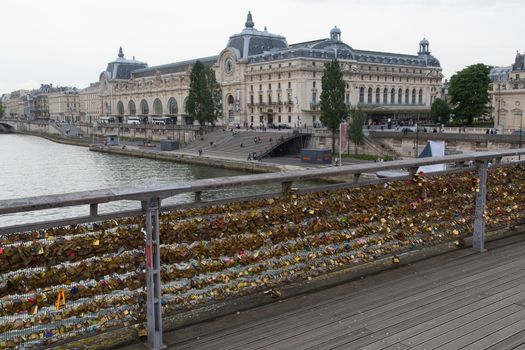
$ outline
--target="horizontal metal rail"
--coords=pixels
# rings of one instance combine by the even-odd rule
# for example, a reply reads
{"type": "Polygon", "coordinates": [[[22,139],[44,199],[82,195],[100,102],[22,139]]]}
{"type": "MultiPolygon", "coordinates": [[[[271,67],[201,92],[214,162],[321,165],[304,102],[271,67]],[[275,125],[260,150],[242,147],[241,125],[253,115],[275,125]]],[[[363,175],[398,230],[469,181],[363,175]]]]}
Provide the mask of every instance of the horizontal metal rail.
{"type": "Polygon", "coordinates": [[[403,169],[408,169],[413,173],[417,168],[422,166],[446,163],[463,163],[471,161],[481,161],[500,160],[504,157],[512,157],[525,154],[525,149],[517,149],[516,150],[489,152],[479,152],[428,158],[424,158],[375,163],[367,163],[335,167],[294,171],[277,173],[271,173],[199,180],[183,183],[157,185],[141,187],[124,187],[33,197],[14,199],[0,200],[0,214],[6,214],[89,204],[97,204],[123,200],[136,200],[140,201],[154,197],[164,199],[181,193],[200,192],[217,189],[252,186],[271,183],[281,183],[305,180],[319,179],[353,174],[374,173],[381,171],[403,169]]]}

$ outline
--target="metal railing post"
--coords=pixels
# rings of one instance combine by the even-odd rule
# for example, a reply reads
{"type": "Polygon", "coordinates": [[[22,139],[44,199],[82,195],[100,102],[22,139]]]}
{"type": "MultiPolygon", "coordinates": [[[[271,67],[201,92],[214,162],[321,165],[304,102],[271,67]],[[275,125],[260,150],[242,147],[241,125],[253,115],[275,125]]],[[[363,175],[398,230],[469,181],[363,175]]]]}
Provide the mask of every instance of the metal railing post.
{"type": "Polygon", "coordinates": [[[475,162],[478,168],[479,180],[479,188],[476,193],[475,212],[474,226],[473,239],[473,244],[472,242],[473,249],[482,252],[486,251],[485,246],[485,222],[484,213],[486,205],[487,183],[487,177],[488,161],[484,160],[480,160],[475,162]]]}
{"type": "Polygon", "coordinates": [[[289,195],[290,195],[292,187],[292,181],[285,181],[281,183],[282,190],[281,188],[282,194],[282,196],[285,197],[289,195]]]}
{"type": "Polygon", "coordinates": [[[145,253],[146,261],[146,277],[147,299],[147,347],[153,350],[157,350],[166,348],[163,342],[161,291],[160,246],[160,222],[159,215],[161,198],[151,198],[142,202],[145,217],[146,241],[145,253]]]}

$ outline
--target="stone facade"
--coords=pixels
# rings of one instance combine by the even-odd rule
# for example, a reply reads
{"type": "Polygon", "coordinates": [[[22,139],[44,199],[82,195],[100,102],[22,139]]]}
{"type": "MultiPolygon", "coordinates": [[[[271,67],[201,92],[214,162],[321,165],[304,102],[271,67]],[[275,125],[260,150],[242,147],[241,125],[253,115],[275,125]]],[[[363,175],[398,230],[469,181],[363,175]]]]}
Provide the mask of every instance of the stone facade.
{"type": "MultiPolygon", "coordinates": [[[[418,55],[395,54],[354,49],[341,41],[341,31],[337,27],[331,30],[330,38],[289,45],[284,37],[255,29],[250,13],[241,33],[231,36],[226,48],[219,55],[198,59],[214,69],[223,93],[223,120],[218,122],[229,125],[240,124],[286,124],[292,126],[309,126],[318,125],[320,115],[319,104],[324,63],[336,58],[341,62],[346,83],[346,101],[348,105],[361,106],[370,119],[418,119],[428,117],[432,101],[440,95],[442,75],[439,61],[430,54],[428,41],[424,39],[420,42],[418,55]]],[[[185,107],[188,94],[191,69],[196,60],[187,61],[152,67],[138,61],[125,59],[121,50],[118,59],[110,63],[99,79],[102,110],[102,115],[113,115],[123,122],[128,116],[136,115],[149,120],[155,117],[170,117],[178,123],[192,123],[186,113],[185,107]],[[124,67],[120,75],[116,77],[117,65],[124,67]],[[141,63],[146,67],[136,69],[141,63]]]]}
{"type": "Polygon", "coordinates": [[[10,93],[9,102],[8,100],[9,117],[14,118],[20,119],[24,118],[26,114],[24,108],[25,104],[24,101],[28,92],[27,90],[17,90],[10,93]]]}
{"type": "Polygon", "coordinates": [[[88,122],[90,123],[98,119],[101,114],[101,100],[99,95],[100,91],[99,84],[97,83],[93,83],[88,87],[79,91],[80,115],[80,122],[88,122]]]}
{"type": "Polygon", "coordinates": [[[79,94],[76,88],[62,88],[57,91],[48,94],[49,106],[49,112],[50,118],[58,121],[69,122],[75,122],[80,121],[80,107],[79,94]]]}
{"type": "Polygon", "coordinates": [[[511,131],[522,129],[525,127],[524,113],[525,103],[525,54],[521,54],[517,51],[514,64],[507,67],[496,67],[491,70],[490,75],[492,82],[490,86],[491,106],[491,114],[494,119],[495,124],[500,130],[511,131]]]}
{"type": "Polygon", "coordinates": [[[10,100],[10,94],[3,94],[0,98],[0,102],[2,105],[4,112],[4,118],[9,118],[10,116],[9,102],[10,100]]]}

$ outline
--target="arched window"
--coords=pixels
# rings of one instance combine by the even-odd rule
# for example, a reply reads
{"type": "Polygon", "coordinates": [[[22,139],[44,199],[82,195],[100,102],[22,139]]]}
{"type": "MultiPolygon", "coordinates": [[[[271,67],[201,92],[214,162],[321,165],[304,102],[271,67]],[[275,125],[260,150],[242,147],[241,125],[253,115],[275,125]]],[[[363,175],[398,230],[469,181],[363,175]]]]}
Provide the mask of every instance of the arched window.
{"type": "Polygon", "coordinates": [[[362,104],[364,103],[364,99],[365,89],[364,87],[360,87],[359,94],[359,103],[362,104]]]}
{"type": "Polygon", "coordinates": [[[402,89],[399,89],[398,92],[398,104],[402,104],[402,98],[403,94],[402,89]]]}
{"type": "Polygon", "coordinates": [[[412,91],[412,104],[416,104],[416,91],[414,88],[412,91]]]}
{"type": "Polygon", "coordinates": [[[154,114],[157,115],[162,115],[163,110],[161,101],[158,98],[154,100],[154,114]]]}
{"type": "Polygon", "coordinates": [[[227,100],[228,105],[233,105],[234,103],[234,97],[232,95],[228,95],[227,100]]]}
{"type": "Polygon", "coordinates": [[[186,97],[183,102],[183,107],[184,113],[188,113],[187,108],[187,103],[188,97],[186,97]]]}
{"type": "Polygon", "coordinates": [[[119,115],[124,115],[124,106],[122,102],[120,101],[118,101],[117,106],[117,110],[119,115]]]}
{"type": "Polygon", "coordinates": [[[168,104],[168,110],[170,115],[176,115],[178,112],[178,106],[176,101],[173,97],[169,99],[168,104]]]}
{"type": "Polygon", "coordinates": [[[410,102],[410,90],[408,89],[406,89],[405,94],[405,104],[409,104],[410,102]]]}
{"type": "Polygon", "coordinates": [[[420,104],[423,104],[423,92],[421,88],[419,91],[418,97],[419,95],[418,99],[418,103],[420,104]]]}
{"type": "Polygon", "coordinates": [[[395,103],[395,90],[393,87],[391,90],[390,103],[393,104],[395,103]]]}
{"type": "Polygon", "coordinates": [[[376,88],[375,97],[375,103],[378,104],[380,103],[380,88],[376,88]]]}
{"type": "Polygon", "coordinates": [[[388,104],[388,89],[386,88],[384,88],[383,95],[383,104],[388,104]]]}
{"type": "Polygon", "coordinates": [[[370,86],[368,89],[367,103],[370,104],[372,104],[372,93],[373,95],[372,89],[370,86]]]}
{"type": "Polygon", "coordinates": [[[142,116],[143,115],[148,115],[149,113],[149,108],[148,104],[146,100],[142,100],[140,104],[140,108],[142,116]]]}
{"type": "Polygon", "coordinates": [[[135,104],[133,100],[130,100],[128,104],[129,114],[132,115],[136,115],[136,108],[135,104]]]}

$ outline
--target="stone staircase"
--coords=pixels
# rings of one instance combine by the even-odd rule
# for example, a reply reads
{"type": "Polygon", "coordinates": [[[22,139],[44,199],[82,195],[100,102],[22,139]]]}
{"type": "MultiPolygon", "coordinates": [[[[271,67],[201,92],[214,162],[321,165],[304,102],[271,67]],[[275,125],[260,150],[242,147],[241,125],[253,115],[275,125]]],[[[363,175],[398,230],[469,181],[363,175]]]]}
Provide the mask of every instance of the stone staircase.
{"type": "MultiPolygon", "coordinates": [[[[369,136],[365,135],[364,136],[362,144],[358,146],[358,153],[373,154],[380,156],[388,156],[393,158],[391,159],[401,159],[402,157],[394,150],[388,145],[373,139],[369,136]]],[[[353,153],[355,150],[355,145],[350,141],[349,146],[350,153],[353,153]]]]}
{"type": "Polygon", "coordinates": [[[246,160],[249,154],[256,153],[257,158],[261,158],[266,156],[274,149],[280,145],[300,135],[291,131],[256,131],[236,130],[235,133],[228,131],[217,131],[201,136],[177,152],[187,154],[198,155],[200,150],[202,150],[202,155],[205,156],[246,160]]]}

